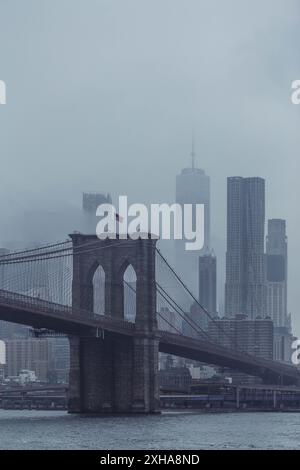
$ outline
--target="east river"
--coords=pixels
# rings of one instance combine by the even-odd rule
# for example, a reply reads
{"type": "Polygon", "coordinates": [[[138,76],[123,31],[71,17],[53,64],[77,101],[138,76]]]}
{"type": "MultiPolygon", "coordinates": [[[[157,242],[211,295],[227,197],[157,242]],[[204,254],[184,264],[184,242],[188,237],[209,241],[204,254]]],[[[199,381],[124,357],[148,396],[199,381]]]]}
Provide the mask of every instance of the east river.
{"type": "Polygon", "coordinates": [[[65,412],[53,411],[16,411],[0,410],[0,449],[153,449],[300,449],[300,413],[233,413],[207,414],[182,412],[166,413],[161,415],[147,416],[99,417],[70,415],[65,412]]]}

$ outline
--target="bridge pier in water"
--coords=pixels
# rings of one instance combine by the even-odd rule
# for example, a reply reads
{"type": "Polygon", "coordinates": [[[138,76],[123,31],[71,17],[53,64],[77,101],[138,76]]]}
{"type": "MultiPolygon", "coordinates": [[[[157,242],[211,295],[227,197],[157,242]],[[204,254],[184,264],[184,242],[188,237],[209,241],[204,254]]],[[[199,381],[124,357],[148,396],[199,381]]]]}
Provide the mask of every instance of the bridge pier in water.
{"type": "Polygon", "coordinates": [[[158,412],[159,399],[157,383],[158,340],[146,338],[124,338],[116,340],[112,338],[88,338],[72,337],[70,340],[71,354],[69,396],[69,412],[78,413],[153,413],[158,412]]]}
{"type": "Polygon", "coordinates": [[[157,334],[155,272],[155,248],[156,240],[149,239],[127,240],[99,240],[96,236],[76,234],[72,234],[74,254],[73,265],[73,307],[90,310],[93,292],[92,285],[93,274],[99,265],[103,267],[105,274],[105,311],[113,318],[122,320],[124,315],[124,299],[123,276],[127,267],[131,264],[136,273],[136,318],[133,335],[122,335],[101,331],[98,337],[70,336],[70,366],[68,410],[72,413],[155,413],[159,411],[158,360],[159,340],[157,334]],[[95,249],[85,251],[82,247],[92,244],[95,249]]]}

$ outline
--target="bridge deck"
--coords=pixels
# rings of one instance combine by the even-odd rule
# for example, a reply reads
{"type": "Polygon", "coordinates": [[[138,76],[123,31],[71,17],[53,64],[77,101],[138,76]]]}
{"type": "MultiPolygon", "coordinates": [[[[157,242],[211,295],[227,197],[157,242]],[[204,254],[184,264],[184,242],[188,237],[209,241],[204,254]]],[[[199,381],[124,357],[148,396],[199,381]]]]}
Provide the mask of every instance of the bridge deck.
{"type": "Polygon", "coordinates": [[[90,335],[95,336],[99,330],[104,330],[119,334],[132,336],[134,333],[134,324],[123,320],[96,314],[82,309],[76,309],[70,306],[59,304],[4,290],[0,290],[0,319],[6,321],[31,326],[35,328],[44,328],[68,334],[85,335],[90,335]]]}
{"type": "Polygon", "coordinates": [[[198,361],[239,370],[251,375],[265,376],[267,372],[272,379],[280,379],[281,377],[289,383],[300,379],[300,375],[298,369],[294,366],[252,356],[242,352],[215,344],[211,342],[170,333],[162,332],[160,342],[160,351],[165,353],[187,358],[198,361]]]}
{"type": "MultiPolygon", "coordinates": [[[[76,309],[69,306],[54,303],[0,289],[0,319],[10,322],[62,332],[66,334],[97,336],[101,330],[120,335],[133,336],[138,334],[134,324],[123,320],[102,315],[96,315],[88,311],[76,309]]],[[[177,334],[158,331],[160,351],[166,353],[199,361],[239,370],[249,374],[263,377],[267,376],[276,383],[280,380],[285,383],[297,383],[300,377],[299,372],[296,367],[252,356],[237,350],[224,347],[202,339],[196,339],[177,334]]]]}

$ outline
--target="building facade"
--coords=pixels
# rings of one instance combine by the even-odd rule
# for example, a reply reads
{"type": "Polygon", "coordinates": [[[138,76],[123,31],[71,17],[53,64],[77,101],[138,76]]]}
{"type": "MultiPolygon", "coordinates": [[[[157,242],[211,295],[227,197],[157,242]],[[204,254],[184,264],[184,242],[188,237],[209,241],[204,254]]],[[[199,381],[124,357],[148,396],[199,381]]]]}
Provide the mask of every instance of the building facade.
{"type": "Polygon", "coordinates": [[[255,320],[249,319],[246,315],[240,314],[232,318],[225,318],[209,322],[208,332],[212,341],[223,346],[240,350],[254,356],[272,360],[273,358],[273,344],[274,334],[273,323],[270,318],[256,318],[255,320]]]}
{"type": "Polygon", "coordinates": [[[46,339],[41,339],[30,338],[26,339],[9,339],[5,341],[6,347],[6,377],[13,377],[18,376],[21,370],[29,370],[34,371],[38,379],[45,382],[49,380],[49,376],[55,369],[55,354],[53,341],[46,339]]]}
{"type": "Polygon", "coordinates": [[[268,221],[268,231],[266,243],[267,282],[267,313],[272,318],[275,327],[280,327],[289,328],[289,320],[287,306],[287,247],[286,224],[285,220],[277,219],[272,219],[268,221]]]}
{"type": "MultiPolygon", "coordinates": [[[[183,209],[184,204],[193,204],[194,208],[196,204],[204,204],[204,245],[201,250],[187,251],[185,248],[186,239],[176,240],[175,244],[177,268],[196,296],[198,289],[198,259],[200,255],[210,250],[210,178],[205,174],[204,170],[197,168],[192,163],[192,167],[183,169],[180,174],[176,178],[176,201],[183,209]]],[[[195,229],[195,210],[193,216],[193,229],[195,229]]]]}
{"type": "MultiPolygon", "coordinates": [[[[212,316],[215,317],[217,313],[217,263],[215,255],[211,253],[199,257],[199,302],[204,309],[212,316]]],[[[209,318],[207,315],[203,315],[202,327],[207,330],[209,318]]]]}
{"type": "Polygon", "coordinates": [[[227,181],[227,241],[226,264],[225,309],[225,316],[232,317],[241,313],[248,315],[249,319],[254,319],[258,316],[265,317],[267,313],[267,291],[264,246],[265,202],[265,180],[258,177],[249,178],[231,177],[227,181]]]}
{"type": "Polygon", "coordinates": [[[278,327],[274,326],[274,360],[291,364],[292,362],[292,354],[296,350],[292,348],[293,341],[297,339],[289,330],[287,327],[278,327]]]}

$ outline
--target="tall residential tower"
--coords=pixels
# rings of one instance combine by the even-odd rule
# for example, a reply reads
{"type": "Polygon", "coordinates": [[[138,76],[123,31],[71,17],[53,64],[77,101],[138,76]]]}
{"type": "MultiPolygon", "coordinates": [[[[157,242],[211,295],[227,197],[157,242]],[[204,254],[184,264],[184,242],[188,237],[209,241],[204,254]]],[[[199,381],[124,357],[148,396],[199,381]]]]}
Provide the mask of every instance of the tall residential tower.
{"type": "Polygon", "coordinates": [[[247,314],[249,319],[254,319],[258,316],[265,317],[267,313],[266,300],[266,280],[264,246],[265,204],[265,180],[258,177],[247,178],[237,177],[230,177],[227,181],[227,242],[226,265],[225,310],[226,316],[233,317],[237,314],[242,313],[247,314]]]}

